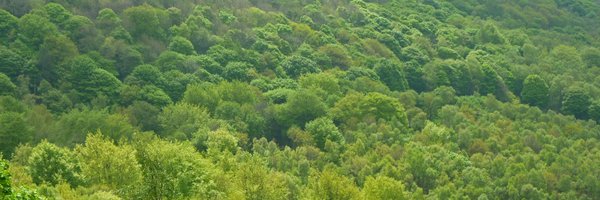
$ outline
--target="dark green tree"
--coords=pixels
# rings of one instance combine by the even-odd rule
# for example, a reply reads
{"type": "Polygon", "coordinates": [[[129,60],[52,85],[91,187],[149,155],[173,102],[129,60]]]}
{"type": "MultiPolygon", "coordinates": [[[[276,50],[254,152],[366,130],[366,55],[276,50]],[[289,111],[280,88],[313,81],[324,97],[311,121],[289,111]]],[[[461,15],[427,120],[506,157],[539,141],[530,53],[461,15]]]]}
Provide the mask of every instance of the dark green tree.
{"type": "Polygon", "coordinates": [[[308,58],[300,56],[291,56],[282,61],[281,65],[285,71],[288,76],[292,78],[297,78],[304,74],[311,73],[317,73],[321,71],[315,62],[308,58]]]}
{"type": "Polygon", "coordinates": [[[7,45],[9,41],[13,40],[16,35],[15,29],[16,30],[17,29],[18,19],[10,13],[5,10],[1,9],[0,10],[0,44],[7,45]]]}
{"type": "Polygon", "coordinates": [[[277,108],[275,117],[279,123],[285,127],[288,127],[292,125],[301,125],[313,120],[326,114],[327,107],[320,97],[310,91],[305,90],[301,90],[291,94],[287,99],[286,103],[281,105],[277,108]]]}
{"type": "Polygon", "coordinates": [[[61,4],[55,3],[48,3],[42,8],[44,12],[47,16],[50,21],[58,26],[62,26],[64,22],[66,22],[72,15],[69,11],[64,8],[61,4]]]}
{"type": "Polygon", "coordinates": [[[191,55],[195,54],[195,50],[193,44],[187,39],[183,37],[177,36],[172,38],[170,43],[168,47],[169,50],[183,54],[187,55],[191,55]]]}
{"type": "Polygon", "coordinates": [[[70,39],[65,36],[61,35],[55,36],[50,36],[46,38],[41,46],[39,51],[38,66],[40,71],[43,78],[52,83],[57,83],[57,82],[61,75],[67,72],[65,69],[61,69],[60,65],[69,60],[74,58],[78,55],[78,51],[76,46],[70,39]]]}
{"type": "Polygon", "coordinates": [[[139,38],[142,36],[147,36],[152,37],[156,39],[165,39],[166,33],[164,29],[167,24],[169,20],[167,12],[158,8],[153,7],[148,4],[144,4],[142,5],[128,8],[123,11],[123,22],[126,29],[131,33],[134,38],[139,38]]]}
{"type": "Polygon", "coordinates": [[[408,83],[403,70],[400,65],[389,60],[385,59],[378,62],[374,69],[377,74],[382,82],[387,85],[390,90],[397,91],[403,91],[408,89],[408,83]]]}
{"type": "Polygon", "coordinates": [[[0,46],[0,73],[3,73],[11,78],[11,79],[16,80],[17,76],[18,76],[26,72],[27,66],[27,60],[17,53],[3,46],[0,46]]]}
{"type": "Polygon", "coordinates": [[[537,106],[543,109],[548,105],[549,97],[549,88],[544,79],[537,75],[528,75],[523,84],[523,88],[521,94],[522,101],[530,105],[537,106]]]}
{"type": "Polygon", "coordinates": [[[582,119],[588,119],[588,110],[591,104],[591,98],[587,92],[580,88],[570,88],[565,94],[563,98],[562,107],[561,109],[564,114],[573,115],[577,118],[582,119]]]}
{"type": "Polygon", "coordinates": [[[478,38],[481,43],[503,44],[507,41],[506,40],[495,25],[492,23],[488,22],[483,25],[482,29],[479,30],[478,34],[478,38]]]}
{"type": "Polygon", "coordinates": [[[328,141],[334,142],[338,144],[344,144],[345,140],[343,136],[331,119],[325,117],[321,117],[309,122],[305,126],[305,130],[312,135],[317,146],[322,149],[325,149],[325,143],[328,141]]]}
{"type": "Polygon", "coordinates": [[[593,102],[590,106],[588,112],[588,116],[589,114],[590,119],[595,120],[598,122],[600,122],[600,101],[596,100],[598,101],[593,102]]]}
{"type": "Polygon", "coordinates": [[[2,127],[0,130],[0,151],[3,155],[10,156],[16,147],[20,144],[24,144],[32,141],[33,137],[33,133],[31,128],[26,122],[23,114],[14,112],[2,112],[0,115],[0,127],[2,127]]]}
{"type": "Polygon", "coordinates": [[[479,91],[480,94],[484,95],[491,94],[495,94],[498,90],[501,80],[496,71],[491,67],[487,65],[483,65],[482,67],[483,75],[482,80],[480,80],[479,91]]]}
{"type": "Polygon", "coordinates": [[[582,53],[582,58],[585,63],[588,67],[600,67],[600,50],[596,48],[586,48],[588,49],[584,49],[582,53]]]}
{"type": "Polygon", "coordinates": [[[237,80],[240,81],[250,81],[252,78],[252,67],[249,63],[243,62],[229,62],[225,67],[222,75],[226,80],[231,81],[237,80]]]}
{"type": "Polygon", "coordinates": [[[11,81],[9,77],[2,73],[0,73],[0,95],[10,95],[8,96],[14,95],[17,87],[11,81]]]}
{"type": "Polygon", "coordinates": [[[78,98],[83,102],[87,102],[100,95],[104,95],[112,99],[116,97],[119,93],[119,89],[121,85],[120,81],[110,73],[103,69],[97,66],[97,63],[87,56],[79,56],[66,64],[66,75],[65,80],[71,84],[71,88],[75,90],[78,98]]]}
{"type": "Polygon", "coordinates": [[[108,8],[104,8],[98,12],[98,16],[96,17],[96,21],[97,27],[105,31],[105,32],[109,32],[121,25],[122,21],[119,17],[112,9],[108,8]]]}
{"type": "Polygon", "coordinates": [[[18,38],[27,45],[34,50],[37,50],[44,41],[46,37],[54,36],[54,35],[58,34],[58,30],[56,26],[50,22],[48,18],[46,17],[35,14],[28,14],[20,18],[19,23],[19,36],[18,38]]]}

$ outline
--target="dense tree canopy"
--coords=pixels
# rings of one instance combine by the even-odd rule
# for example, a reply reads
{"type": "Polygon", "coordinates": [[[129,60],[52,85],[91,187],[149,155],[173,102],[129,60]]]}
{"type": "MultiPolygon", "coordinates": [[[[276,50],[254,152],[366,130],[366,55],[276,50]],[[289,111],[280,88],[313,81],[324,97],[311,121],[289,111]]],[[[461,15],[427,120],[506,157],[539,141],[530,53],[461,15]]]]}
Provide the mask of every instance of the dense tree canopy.
{"type": "Polygon", "coordinates": [[[600,2],[591,0],[482,1],[468,0],[345,0],[341,1],[243,0],[216,1],[183,0],[0,0],[0,199],[345,199],[600,199],[600,2]]]}

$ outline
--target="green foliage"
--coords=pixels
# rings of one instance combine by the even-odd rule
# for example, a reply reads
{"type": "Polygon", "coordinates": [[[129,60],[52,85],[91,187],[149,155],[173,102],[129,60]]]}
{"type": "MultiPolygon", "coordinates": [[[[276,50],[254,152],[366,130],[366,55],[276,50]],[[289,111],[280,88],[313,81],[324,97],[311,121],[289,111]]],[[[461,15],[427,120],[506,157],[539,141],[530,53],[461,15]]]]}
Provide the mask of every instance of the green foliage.
{"type": "Polygon", "coordinates": [[[332,171],[327,170],[319,174],[312,175],[309,182],[309,186],[314,192],[312,198],[319,199],[360,199],[360,193],[353,181],[332,171]]]}
{"type": "Polygon", "coordinates": [[[483,65],[482,67],[483,77],[481,81],[479,89],[479,93],[483,95],[493,94],[497,94],[498,91],[502,84],[502,81],[495,70],[491,67],[487,65],[483,65]]]}
{"type": "Polygon", "coordinates": [[[375,121],[379,119],[399,121],[400,123],[407,124],[407,119],[402,105],[398,100],[379,93],[369,93],[365,95],[356,93],[349,93],[337,102],[330,112],[333,119],[341,121],[347,124],[352,124],[360,122],[364,122],[375,121]]]}
{"type": "Polygon", "coordinates": [[[543,79],[537,75],[528,75],[523,84],[523,88],[521,94],[522,101],[525,103],[542,108],[546,107],[548,103],[549,93],[549,87],[543,79]]]}
{"type": "Polygon", "coordinates": [[[64,69],[61,69],[59,65],[60,65],[71,59],[75,58],[78,54],[77,48],[73,42],[67,37],[62,35],[56,36],[50,36],[46,38],[40,48],[39,53],[39,57],[38,66],[43,78],[52,83],[56,83],[61,75],[68,71],[64,69]]]}
{"type": "Polygon", "coordinates": [[[593,120],[600,121],[600,101],[594,101],[590,106],[588,112],[589,117],[593,120]]]}
{"type": "Polygon", "coordinates": [[[23,187],[17,188],[12,186],[11,180],[11,176],[8,161],[3,160],[0,154],[0,195],[3,200],[37,200],[42,199],[36,192],[29,189],[23,187]]]}
{"type": "Polygon", "coordinates": [[[66,64],[67,75],[65,78],[70,84],[70,88],[75,89],[77,98],[83,102],[87,102],[98,96],[104,95],[112,99],[113,98],[118,95],[118,91],[122,83],[113,75],[100,67],[90,58],[86,56],[79,56],[66,64]]]}
{"type": "Polygon", "coordinates": [[[20,144],[24,144],[33,139],[33,134],[30,126],[26,122],[23,114],[15,112],[7,111],[2,111],[0,114],[0,126],[2,127],[0,130],[0,139],[1,152],[3,155],[10,156],[16,147],[20,144]]]}
{"type": "Polygon", "coordinates": [[[275,107],[275,117],[279,123],[285,127],[289,127],[295,124],[304,124],[326,114],[327,105],[317,95],[312,92],[308,91],[298,91],[291,94],[287,97],[286,103],[275,107]]]}
{"type": "Polygon", "coordinates": [[[11,50],[2,46],[0,46],[0,73],[3,73],[8,76],[12,79],[17,79],[15,78],[23,73],[24,73],[27,68],[27,60],[22,57],[22,56],[11,50]]]}
{"type": "Polygon", "coordinates": [[[403,91],[408,89],[408,83],[402,69],[398,64],[388,60],[382,60],[375,66],[374,70],[380,78],[382,82],[386,84],[390,90],[397,91],[403,91]]]}
{"type": "Polygon", "coordinates": [[[468,0],[385,1],[205,1],[187,0],[61,0],[0,1],[0,96],[0,128],[0,152],[11,161],[0,161],[0,199],[40,199],[40,194],[46,199],[598,199],[600,195],[600,143],[599,49],[600,4],[592,0],[482,1],[468,0]]]}
{"type": "Polygon", "coordinates": [[[86,138],[85,145],[78,145],[75,150],[77,156],[81,165],[81,175],[87,179],[86,184],[102,186],[106,186],[120,195],[127,197],[132,197],[141,189],[140,186],[142,180],[141,165],[137,162],[136,155],[136,151],[132,146],[126,145],[117,146],[109,139],[99,134],[91,134],[86,138]]]}
{"type": "Polygon", "coordinates": [[[307,123],[305,127],[306,131],[312,135],[316,143],[317,147],[324,149],[326,142],[331,141],[343,145],[345,142],[343,135],[339,131],[331,119],[326,118],[318,118],[314,120],[307,123]]]}
{"type": "Polygon", "coordinates": [[[98,28],[103,29],[101,30],[109,31],[113,30],[119,26],[120,26],[122,21],[120,18],[112,9],[108,8],[104,8],[98,12],[98,16],[96,17],[96,21],[98,28]]]}
{"type": "Polygon", "coordinates": [[[506,42],[506,40],[502,34],[500,33],[498,29],[494,24],[490,23],[486,23],[478,33],[478,39],[483,43],[502,44],[506,42]]]}
{"type": "Polygon", "coordinates": [[[8,196],[12,195],[11,180],[10,174],[8,170],[8,164],[4,159],[0,160],[0,194],[3,198],[8,196]]]}
{"type": "Polygon", "coordinates": [[[154,139],[148,141],[144,141],[144,143],[136,144],[137,158],[142,167],[143,183],[144,187],[142,193],[142,197],[148,199],[165,199],[211,198],[216,193],[214,184],[210,179],[209,175],[212,168],[211,164],[198,153],[194,149],[191,145],[184,143],[173,143],[154,139]]]}
{"type": "Polygon", "coordinates": [[[88,109],[78,110],[74,109],[58,118],[52,129],[52,133],[47,136],[50,141],[59,144],[69,146],[74,146],[77,144],[83,143],[88,134],[89,133],[99,131],[114,140],[118,140],[122,138],[130,138],[135,130],[132,125],[128,124],[126,116],[117,113],[113,114],[109,114],[106,110],[92,110],[88,109]]]}
{"type": "Polygon", "coordinates": [[[59,147],[44,140],[32,149],[28,162],[28,169],[34,183],[38,184],[45,183],[55,185],[62,182],[66,182],[75,186],[81,183],[80,166],[74,154],[71,150],[65,148],[59,147]]]}
{"type": "Polygon", "coordinates": [[[41,44],[42,44],[46,37],[53,36],[58,34],[58,30],[56,26],[50,22],[48,18],[46,17],[35,14],[28,14],[20,18],[18,26],[19,34],[18,39],[23,42],[27,45],[34,50],[38,50],[41,44]]]}
{"type": "Polygon", "coordinates": [[[315,62],[305,57],[299,56],[293,56],[286,58],[281,64],[287,75],[292,78],[297,78],[304,74],[312,73],[316,73],[320,72],[320,70],[315,62]]]}
{"type": "Polygon", "coordinates": [[[392,199],[396,200],[400,200],[407,199],[405,192],[404,185],[400,182],[388,177],[380,176],[378,177],[368,177],[364,185],[363,194],[364,192],[364,198],[370,200],[381,199],[392,200],[392,199]]]}
{"type": "Polygon", "coordinates": [[[596,48],[586,48],[582,53],[582,58],[585,63],[588,67],[599,67],[600,65],[600,50],[596,48]]]}
{"type": "Polygon", "coordinates": [[[0,95],[4,96],[5,95],[14,95],[17,87],[11,81],[9,77],[2,73],[0,73],[0,95]]]}
{"type": "Polygon", "coordinates": [[[187,55],[191,55],[195,53],[194,47],[192,43],[188,40],[185,38],[177,36],[177,37],[172,38],[170,43],[168,47],[169,50],[183,54],[187,55]]]}
{"type": "Polygon", "coordinates": [[[252,79],[252,67],[250,64],[243,62],[229,62],[225,67],[222,75],[226,80],[231,81],[237,80],[242,81],[248,81],[252,79]]]}
{"type": "Polygon", "coordinates": [[[16,35],[15,29],[17,29],[18,19],[9,12],[5,11],[7,10],[0,9],[0,38],[2,42],[3,45],[7,45],[8,41],[13,39],[16,35]]]}
{"type": "Polygon", "coordinates": [[[566,114],[573,115],[578,118],[587,119],[588,117],[588,109],[591,104],[591,98],[587,92],[579,88],[573,88],[568,90],[564,96],[562,104],[562,111],[566,114]]]}
{"type": "Polygon", "coordinates": [[[134,37],[146,36],[153,37],[159,39],[164,38],[166,33],[164,29],[168,16],[167,12],[161,9],[155,8],[147,4],[128,8],[123,11],[123,24],[134,37]]]}
{"type": "Polygon", "coordinates": [[[162,136],[167,137],[182,139],[191,139],[194,134],[203,128],[207,128],[210,117],[207,111],[203,108],[197,106],[184,103],[180,103],[166,106],[158,117],[158,121],[160,122],[162,131],[162,136]]]}

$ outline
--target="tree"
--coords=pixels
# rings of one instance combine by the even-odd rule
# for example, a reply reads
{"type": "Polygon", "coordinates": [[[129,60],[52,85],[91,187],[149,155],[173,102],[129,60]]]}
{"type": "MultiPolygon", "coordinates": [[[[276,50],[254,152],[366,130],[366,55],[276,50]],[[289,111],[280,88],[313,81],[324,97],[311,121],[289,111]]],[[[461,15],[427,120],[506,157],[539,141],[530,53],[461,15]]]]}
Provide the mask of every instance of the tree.
{"type": "Polygon", "coordinates": [[[144,189],[142,195],[144,199],[188,199],[192,198],[209,199],[213,198],[217,193],[214,183],[209,177],[214,168],[209,161],[205,160],[189,143],[174,143],[156,139],[151,139],[148,141],[138,141],[135,146],[137,151],[137,158],[142,167],[144,189]]]}
{"type": "Polygon", "coordinates": [[[72,107],[72,101],[63,93],[57,89],[53,87],[48,81],[42,80],[37,88],[38,88],[38,92],[40,97],[41,102],[50,110],[54,113],[61,113],[66,112],[68,108],[72,107]]]}
{"type": "Polygon", "coordinates": [[[591,98],[587,92],[580,88],[571,88],[565,93],[562,104],[562,109],[561,109],[564,114],[573,115],[579,119],[588,119],[588,109],[591,104],[591,98]]]}
{"type": "Polygon", "coordinates": [[[369,93],[365,95],[357,93],[348,93],[346,96],[339,100],[331,110],[329,114],[333,117],[334,120],[344,122],[347,124],[353,124],[361,122],[372,122],[379,119],[390,120],[397,120],[405,125],[408,124],[406,115],[403,106],[397,99],[378,93],[369,93]]]}
{"type": "Polygon", "coordinates": [[[110,59],[115,60],[115,66],[118,72],[120,80],[128,76],[136,66],[143,64],[143,56],[139,51],[128,45],[125,41],[110,37],[105,39],[104,44],[101,46],[100,51],[106,58],[110,59]]]}
{"type": "Polygon", "coordinates": [[[138,127],[142,131],[150,131],[159,132],[160,126],[158,119],[158,115],[160,114],[160,109],[157,107],[147,102],[143,101],[134,101],[128,108],[128,118],[131,124],[138,127]]]}
{"type": "Polygon", "coordinates": [[[23,187],[17,188],[12,186],[12,178],[10,173],[8,161],[3,160],[0,155],[0,195],[3,199],[10,200],[14,199],[23,200],[37,200],[42,199],[36,192],[23,187]]]}
{"type": "Polygon", "coordinates": [[[222,76],[226,79],[230,81],[235,81],[233,80],[242,81],[250,81],[252,78],[252,67],[249,63],[243,62],[229,62],[225,67],[222,76]]]}
{"type": "Polygon", "coordinates": [[[8,164],[5,160],[0,157],[0,196],[5,197],[12,195],[11,177],[9,172],[8,169],[9,165],[8,164]]]}
{"type": "Polygon", "coordinates": [[[173,102],[171,98],[160,88],[156,86],[152,85],[136,86],[138,85],[127,85],[122,88],[120,95],[121,99],[121,103],[125,105],[129,105],[136,101],[144,101],[156,106],[161,107],[165,106],[173,102]]]}
{"type": "Polygon", "coordinates": [[[28,162],[28,169],[34,183],[38,184],[47,183],[52,185],[56,185],[62,181],[65,181],[71,185],[76,186],[81,183],[80,168],[76,158],[70,150],[65,148],[59,147],[44,140],[32,149],[28,162]]]}
{"type": "Polygon", "coordinates": [[[189,85],[195,84],[200,82],[200,78],[192,74],[186,73],[177,70],[173,70],[164,73],[165,80],[164,85],[160,86],[167,95],[174,101],[178,101],[182,99],[184,93],[189,85]]]}
{"type": "Polygon", "coordinates": [[[399,57],[402,61],[409,62],[414,62],[420,64],[418,65],[423,65],[430,61],[431,58],[421,49],[417,47],[413,46],[408,46],[410,47],[403,48],[399,57]]]}
{"type": "Polygon", "coordinates": [[[86,183],[94,185],[108,186],[111,190],[115,191],[122,196],[131,198],[141,189],[142,177],[141,167],[136,158],[136,151],[132,146],[126,145],[116,146],[114,142],[99,133],[88,135],[84,145],[78,145],[75,149],[76,154],[81,164],[81,175],[86,178],[86,183]]]}
{"type": "Polygon", "coordinates": [[[69,60],[74,58],[78,55],[78,51],[76,46],[70,39],[63,35],[58,35],[56,36],[50,36],[45,38],[44,42],[41,46],[39,51],[38,66],[43,78],[52,83],[57,83],[58,79],[62,74],[66,73],[66,70],[60,68],[60,65],[69,60]]]}
{"type": "Polygon", "coordinates": [[[123,11],[125,29],[126,27],[133,37],[138,39],[143,35],[155,38],[160,40],[165,39],[165,32],[164,28],[168,20],[168,13],[165,11],[158,8],[155,8],[147,4],[142,5],[128,8],[123,11]]]}
{"type": "Polygon", "coordinates": [[[14,95],[17,87],[11,81],[9,77],[2,73],[0,73],[0,96],[6,95],[10,96],[14,95]]]}
{"type": "Polygon", "coordinates": [[[122,83],[117,78],[105,70],[100,68],[92,59],[86,56],[80,56],[75,58],[66,64],[67,65],[66,70],[67,70],[65,79],[71,84],[71,88],[75,90],[77,96],[81,102],[89,102],[94,98],[103,95],[109,97],[109,100],[113,100],[119,93],[119,89],[122,83]]]}
{"type": "Polygon", "coordinates": [[[316,143],[317,147],[322,148],[320,149],[325,149],[325,143],[328,141],[334,142],[341,145],[345,144],[345,140],[343,136],[330,118],[322,117],[309,122],[305,126],[305,130],[312,135],[316,143]]]}
{"type": "Polygon", "coordinates": [[[498,90],[501,80],[496,71],[491,67],[487,65],[483,65],[482,67],[483,75],[482,79],[480,82],[479,91],[481,95],[495,94],[498,90]]]}
{"type": "Polygon", "coordinates": [[[320,72],[320,70],[315,62],[308,58],[300,56],[291,56],[282,61],[281,65],[285,71],[288,76],[292,78],[297,78],[304,74],[311,73],[316,73],[320,72]]]}
{"type": "Polygon", "coordinates": [[[7,45],[8,45],[8,41],[9,41],[13,40],[16,35],[15,29],[16,30],[17,29],[18,19],[10,13],[5,10],[1,9],[0,10],[0,40],[0,44],[7,45]]]}
{"type": "Polygon", "coordinates": [[[275,107],[277,108],[275,116],[274,116],[281,125],[285,127],[289,127],[292,125],[302,125],[310,121],[322,116],[326,114],[327,105],[316,95],[312,92],[306,90],[302,90],[291,94],[288,98],[286,103],[275,107]]]}
{"type": "Polygon", "coordinates": [[[136,129],[132,125],[128,123],[126,116],[119,114],[109,114],[106,110],[74,109],[69,112],[60,116],[55,124],[51,128],[48,138],[51,142],[65,146],[73,147],[77,144],[84,143],[88,133],[99,131],[114,140],[126,139],[131,138],[136,129]]]}
{"type": "Polygon", "coordinates": [[[0,127],[2,127],[0,130],[0,151],[2,155],[10,156],[16,147],[20,144],[24,144],[32,141],[33,137],[32,129],[25,120],[24,115],[20,113],[8,111],[0,112],[0,127]]]}
{"type": "Polygon", "coordinates": [[[402,200],[407,199],[406,192],[404,186],[401,182],[388,177],[382,176],[375,177],[368,177],[365,182],[363,189],[364,198],[367,200],[380,200],[384,199],[389,200],[402,200]]]}
{"type": "Polygon", "coordinates": [[[408,83],[404,74],[401,67],[397,64],[387,59],[385,59],[378,62],[374,69],[377,74],[380,78],[382,82],[386,84],[390,90],[397,91],[403,91],[408,89],[408,83]]]}
{"type": "Polygon", "coordinates": [[[582,69],[585,65],[579,52],[575,47],[571,46],[562,45],[558,45],[552,49],[550,53],[549,58],[545,59],[547,65],[548,65],[550,70],[555,73],[561,73],[566,71],[570,69],[582,69]]]}
{"type": "Polygon", "coordinates": [[[489,23],[485,23],[478,33],[478,38],[481,44],[482,43],[503,44],[507,41],[506,40],[495,25],[493,23],[487,22],[489,23]]]}
{"type": "Polygon", "coordinates": [[[142,86],[147,85],[162,86],[165,84],[165,80],[162,74],[158,68],[152,65],[146,64],[138,66],[137,66],[125,80],[125,83],[133,85],[142,86]]]}
{"type": "Polygon", "coordinates": [[[3,46],[0,46],[0,73],[3,73],[9,77],[13,80],[16,80],[17,76],[18,76],[26,72],[27,66],[27,62],[25,58],[13,51],[3,46]]]}
{"type": "Polygon", "coordinates": [[[600,67],[600,49],[594,48],[586,48],[588,49],[584,49],[582,53],[582,58],[585,63],[588,67],[600,67]]]}
{"type": "Polygon", "coordinates": [[[87,52],[95,50],[101,45],[102,39],[101,41],[102,36],[95,26],[94,22],[84,16],[77,15],[70,18],[70,19],[63,23],[63,28],[67,33],[68,36],[74,41],[81,52],[87,52]]]}
{"type": "Polygon", "coordinates": [[[523,84],[523,88],[521,94],[522,101],[530,105],[537,106],[543,109],[547,107],[549,99],[549,87],[546,83],[544,79],[537,75],[528,75],[523,84]]]}
{"type": "Polygon", "coordinates": [[[22,41],[34,50],[37,50],[43,42],[45,38],[58,34],[58,30],[56,26],[50,22],[48,18],[39,15],[33,14],[28,14],[20,18],[19,23],[19,39],[22,41]]]}
{"type": "Polygon", "coordinates": [[[122,21],[119,17],[112,9],[108,8],[104,8],[98,12],[98,16],[96,18],[96,23],[98,27],[106,32],[109,32],[120,26],[122,21]]]}
{"type": "Polygon", "coordinates": [[[165,107],[162,112],[158,117],[162,130],[161,136],[174,138],[179,139],[191,139],[193,135],[200,130],[208,127],[208,123],[210,119],[208,112],[204,108],[197,106],[185,103],[178,103],[165,107]]]}
{"type": "Polygon", "coordinates": [[[312,198],[317,199],[328,199],[335,200],[348,199],[346,200],[355,199],[360,199],[360,193],[353,181],[346,177],[338,174],[331,170],[326,170],[318,174],[311,176],[308,185],[314,194],[312,198]]]}
{"type": "Polygon", "coordinates": [[[595,120],[598,122],[600,122],[600,101],[596,100],[598,101],[593,102],[589,108],[588,115],[589,115],[590,119],[595,120]]]}
{"type": "Polygon", "coordinates": [[[59,26],[63,25],[63,23],[67,21],[71,16],[72,18],[72,14],[68,11],[61,5],[57,3],[48,3],[42,8],[50,21],[55,24],[59,26]]]}
{"type": "Polygon", "coordinates": [[[195,50],[193,44],[187,39],[183,37],[177,36],[172,38],[170,43],[168,47],[169,50],[183,54],[187,55],[191,55],[195,54],[195,50]]]}

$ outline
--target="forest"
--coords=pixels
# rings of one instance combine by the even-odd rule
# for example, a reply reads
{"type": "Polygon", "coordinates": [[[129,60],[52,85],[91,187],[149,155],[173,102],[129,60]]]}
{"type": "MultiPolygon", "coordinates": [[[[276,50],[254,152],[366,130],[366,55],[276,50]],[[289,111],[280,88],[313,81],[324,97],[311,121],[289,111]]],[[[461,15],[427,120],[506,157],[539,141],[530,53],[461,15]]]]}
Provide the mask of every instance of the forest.
{"type": "Polygon", "coordinates": [[[205,199],[260,200],[291,200],[516,199],[591,200],[600,198],[600,0],[540,0],[518,1],[494,0],[0,0],[0,200],[112,200],[129,199],[152,200],[205,199]]]}

